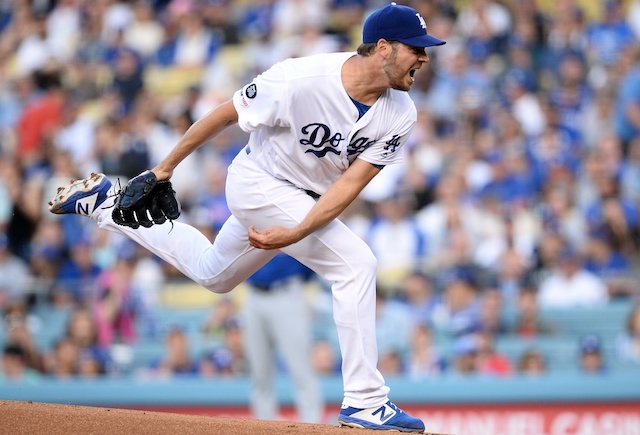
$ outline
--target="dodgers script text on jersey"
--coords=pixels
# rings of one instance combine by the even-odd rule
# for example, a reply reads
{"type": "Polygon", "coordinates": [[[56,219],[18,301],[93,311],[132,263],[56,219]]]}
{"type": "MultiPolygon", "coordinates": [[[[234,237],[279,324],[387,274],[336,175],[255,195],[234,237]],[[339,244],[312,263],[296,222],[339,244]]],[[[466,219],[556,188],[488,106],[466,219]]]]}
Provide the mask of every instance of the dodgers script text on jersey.
{"type": "Polygon", "coordinates": [[[257,161],[261,166],[275,177],[289,180],[296,186],[322,194],[346,169],[356,157],[376,165],[385,165],[399,161],[401,145],[405,142],[417,118],[415,106],[406,92],[388,89],[361,119],[357,109],[344,89],[341,78],[342,64],[356,53],[319,54],[302,59],[291,59],[281,62],[257,77],[254,81],[235,93],[233,100],[239,116],[239,125],[243,130],[255,133],[259,127],[261,134],[253,134],[248,144],[257,161]]]}

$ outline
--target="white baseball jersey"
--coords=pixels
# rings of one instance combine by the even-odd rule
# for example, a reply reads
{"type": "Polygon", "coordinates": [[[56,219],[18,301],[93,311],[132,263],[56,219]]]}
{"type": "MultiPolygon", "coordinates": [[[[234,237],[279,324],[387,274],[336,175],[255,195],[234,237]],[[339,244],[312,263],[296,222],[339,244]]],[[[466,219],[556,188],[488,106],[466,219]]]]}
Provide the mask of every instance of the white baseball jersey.
{"type": "Polygon", "coordinates": [[[415,105],[406,92],[388,89],[360,119],[358,110],[342,85],[341,72],[343,64],[356,53],[333,53],[286,60],[273,66],[234,94],[233,101],[239,117],[239,126],[245,131],[250,133],[249,146],[253,157],[267,172],[277,178],[289,181],[298,187],[321,194],[347,169],[350,163],[359,158],[376,165],[385,165],[400,161],[400,150],[417,120],[415,105]]]}

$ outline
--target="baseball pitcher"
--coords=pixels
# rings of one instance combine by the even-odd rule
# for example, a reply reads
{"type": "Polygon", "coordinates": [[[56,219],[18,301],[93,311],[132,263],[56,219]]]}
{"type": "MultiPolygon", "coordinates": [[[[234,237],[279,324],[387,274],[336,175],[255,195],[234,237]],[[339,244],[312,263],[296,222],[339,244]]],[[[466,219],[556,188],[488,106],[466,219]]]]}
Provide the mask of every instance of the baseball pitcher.
{"type": "Polygon", "coordinates": [[[441,45],[445,42],[428,34],[424,18],[414,9],[393,3],[373,12],[364,22],[362,43],[356,52],[325,54],[285,60],[267,70],[192,125],[170,153],[158,165],[134,178],[118,193],[104,174],[94,174],[60,189],[49,205],[52,213],[82,213],[97,221],[99,227],[126,235],[176,267],[193,281],[216,293],[228,293],[270,260],[279,250],[297,259],[332,284],[333,310],[341,349],[344,397],[338,420],[344,426],[425,433],[425,423],[396,407],[388,398],[389,389],[377,367],[378,354],[375,328],[376,260],[368,246],[337,218],[384,166],[399,162],[401,149],[416,123],[416,109],[408,93],[414,81],[414,73],[430,61],[424,47],[441,45]],[[226,196],[232,214],[213,244],[195,228],[175,220],[181,210],[169,181],[176,166],[205,142],[235,122],[250,135],[248,143],[228,168],[226,196]]]}

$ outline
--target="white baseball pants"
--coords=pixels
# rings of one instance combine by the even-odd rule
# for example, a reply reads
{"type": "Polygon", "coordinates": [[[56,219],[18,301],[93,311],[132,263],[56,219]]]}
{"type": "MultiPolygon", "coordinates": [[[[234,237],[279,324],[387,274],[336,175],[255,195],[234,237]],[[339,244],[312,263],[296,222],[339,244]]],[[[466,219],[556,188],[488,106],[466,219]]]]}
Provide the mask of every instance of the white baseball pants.
{"type": "MultiPolygon", "coordinates": [[[[124,234],[172,265],[195,282],[215,293],[227,293],[245,280],[273,257],[277,252],[252,248],[248,241],[247,228],[252,225],[262,229],[271,226],[293,227],[303,220],[316,201],[305,192],[286,181],[277,179],[266,173],[245,151],[241,151],[229,167],[226,188],[227,203],[233,215],[223,226],[213,244],[196,228],[179,222],[169,223],[134,230],[114,223],[111,217],[111,209],[114,199],[110,199],[93,213],[92,218],[97,220],[99,227],[124,234]]],[[[281,250],[295,258],[332,284],[333,314],[337,329],[342,358],[342,372],[344,387],[344,405],[360,408],[376,407],[386,402],[389,389],[377,367],[378,354],[375,328],[376,314],[376,273],[377,261],[366,243],[339,220],[334,220],[306,238],[281,250]]]]}

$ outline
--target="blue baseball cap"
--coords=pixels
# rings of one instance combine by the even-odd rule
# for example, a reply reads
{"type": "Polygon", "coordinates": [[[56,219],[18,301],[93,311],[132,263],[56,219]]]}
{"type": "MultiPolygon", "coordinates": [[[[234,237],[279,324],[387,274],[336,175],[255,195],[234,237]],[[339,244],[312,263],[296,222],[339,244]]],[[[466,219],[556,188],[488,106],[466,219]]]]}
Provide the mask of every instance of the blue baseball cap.
{"type": "Polygon", "coordinates": [[[601,340],[599,336],[592,334],[590,334],[583,337],[580,341],[580,350],[582,354],[589,353],[599,353],[602,349],[602,345],[601,340]]]}
{"type": "Polygon", "coordinates": [[[375,11],[365,20],[363,30],[363,43],[375,43],[380,39],[384,39],[388,41],[397,41],[413,47],[428,47],[442,45],[446,42],[428,34],[425,20],[417,10],[407,6],[398,5],[395,2],[375,11]]]}

